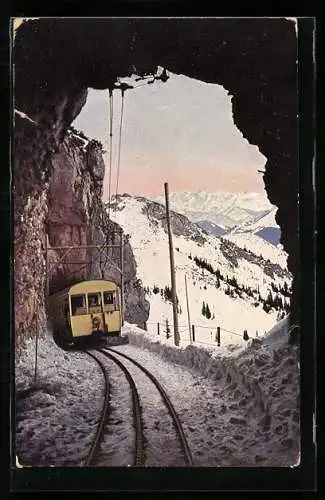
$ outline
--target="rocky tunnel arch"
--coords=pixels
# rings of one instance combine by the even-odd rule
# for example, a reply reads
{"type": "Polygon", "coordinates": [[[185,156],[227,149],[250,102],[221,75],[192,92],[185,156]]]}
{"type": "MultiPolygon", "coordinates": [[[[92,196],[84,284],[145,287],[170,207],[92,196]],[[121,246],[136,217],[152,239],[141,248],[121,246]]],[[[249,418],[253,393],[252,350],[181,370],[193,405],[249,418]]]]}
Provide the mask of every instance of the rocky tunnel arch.
{"type": "MultiPolygon", "coordinates": [[[[232,97],[234,123],[250,143],[256,145],[267,160],[263,177],[269,201],[278,207],[276,218],[281,228],[281,240],[288,255],[288,266],[294,277],[290,320],[299,324],[298,290],[299,284],[297,114],[297,38],[294,22],[284,19],[125,19],[45,19],[28,21],[18,29],[15,37],[13,55],[15,81],[14,86],[15,108],[29,117],[15,119],[14,156],[15,256],[19,256],[21,215],[27,203],[42,196],[49,173],[50,158],[64,138],[67,128],[79,113],[86,101],[87,88],[109,89],[119,77],[155,72],[158,65],[172,72],[210,83],[222,85],[232,97]]],[[[15,273],[15,278],[19,279],[19,268],[15,273]]]]}

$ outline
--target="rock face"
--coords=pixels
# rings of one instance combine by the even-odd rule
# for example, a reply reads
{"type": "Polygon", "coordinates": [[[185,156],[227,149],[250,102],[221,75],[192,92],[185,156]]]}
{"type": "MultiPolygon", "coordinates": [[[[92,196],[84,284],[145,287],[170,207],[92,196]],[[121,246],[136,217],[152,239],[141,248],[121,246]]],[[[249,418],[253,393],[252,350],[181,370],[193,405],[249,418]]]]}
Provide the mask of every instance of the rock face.
{"type": "Polygon", "coordinates": [[[90,279],[97,279],[103,277],[113,280],[120,284],[121,276],[120,272],[121,264],[121,250],[120,245],[122,236],[124,240],[123,255],[123,263],[125,312],[124,317],[127,322],[134,323],[140,327],[146,327],[146,322],[149,316],[149,309],[150,305],[145,296],[142,284],[136,275],[136,264],[132,249],[128,237],[124,236],[120,226],[109,220],[104,208],[101,213],[100,227],[97,223],[94,228],[93,239],[93,243],[99,245],[106,244],[115,246],[108,250],[108,255],[95,256],[95,250],[92,260],[93,263],[90,275],[90,279]]]}
{"type": "MultiPolygon", "coordinates": [[[[58,153],[54,154],[50,160],[52,173],[49,180],[48,201],[48,215],[46,221],[49,247],[91,245],[93,215],[100,206],[105,168],[101,146],[97,141],[88,141],[69,131],[66,138],[60,147],[58,153]]],[[[55,266],[50,270],[51,292],[65,287],[77,280],[88,279],[90,264],[85,266],[84,262],[91,262],[91,256],[88,250],[67,250],[48,251],[49,257],[57,261],[68,251],[67,257],[62,261],[62,265],[55,266]],[[64,265],[65,262],[73,264],[64,265]]]]}
{"type": "MultiPolygon", "coordinates": [[[[276,219],[281,228],[281,242],[289,255],[288,268],[294,276],[291,317],[294,324],[299,324],[298,284],[299,280],[297,119],[297,39],[293,22],[285,19],[44,19],[30,21],[21,25],[16,34],[14,49],[15,79],[15,108],[31,117],[15,131],[14,191],[15,213],[18,234],[21,215],[25,212],[29,198],[38,205],[48,174],[49,159],[63,139],[68,126],[79,112],[85,102],[88,87],[100,89],[111,88],[118,77],[155,72],[159,64],[172,72],[211,83],[223,85],[232,96],[234,122],[247,140],[258,147],[267,160],[264,177],[266,191],[270,202],[278,207],[276,219]]],[[[22,279],[19,268],[16,272],[17,280],[22,279]]]]}
{"type": "Polygon", "coordinates": [[[15,219],[14,234],[15,241],[14,254],[14,321],[16,340],[16,348],[18,348],[22,340],[35,335],[35,332],[44,330],[46,324],[45,303],[44,295],[45,287],[45,233],[44,229],[47,210],[47,195],[45,186],[44,191],[36,196],[28,198],[25,206],[20,215],[19,225],[15,219]]]}
{"type": "MultiPolygon", "coordinates": [[[[176,212],[170,210],[170,220],[171,230],[173,234],[177,236],[182,235],[193,240],[202,245],[207,241],[202,235],[201,231],[192,224],[187,217],[176,212]]],[[[151,224],[156,225],[161,222],[163,229],[167,234],[167,228],[166,211],[164,206],[159,203],[152,201],[145,200],[143,197],[135,197],[140,201],[144,201],[145,204],[143,209],[147,216],[151,224]]]]}
{"type": "MultiPolygon", "coordinates": [[[[119,244],[121,228],[103,220],[101,199],[105,166],[103,159],[101,145],[95,140],[89,141],[68,130],[65,139],[48,161],[48,179],[39,195],[29,198],[20,219],[20,224],[15,223],[15,327],[17,335],[17,346],[26,338],[35,335],[35,332],[44,330],[46,321],[45,252],[47,243],[48,255],[49,288],[50,294],[82,279],[113,278],[119,283],[121,279],[119,272],[114,272],[112,262],[120,266],[120,253],[113,252],[108,259],[96,250],[83,249],[73,250],[62,259],[67,250],[52,248],[59,246],[76,246],[100,243],[119,244]]],[[[131,247],[126,240],[124,254],[125,320],[142,326],[147,322],[149,305],[145,299],[141,284],[136,277],[136,267],[131,247]]]]}

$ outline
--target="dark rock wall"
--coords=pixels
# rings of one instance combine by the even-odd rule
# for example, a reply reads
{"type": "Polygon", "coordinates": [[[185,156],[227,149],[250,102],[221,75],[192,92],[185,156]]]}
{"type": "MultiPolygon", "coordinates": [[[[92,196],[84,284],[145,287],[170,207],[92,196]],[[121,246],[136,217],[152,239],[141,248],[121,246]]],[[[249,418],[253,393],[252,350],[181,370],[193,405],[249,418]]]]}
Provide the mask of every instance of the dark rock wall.
{"type": "Polygon", "coordinates": [[[271,203],[279,207],[276,217],[282,232],[281,241],[289,255],[288,266],[293,275],[292,321],[299,322],[297,296],[299,276],[298,215],[297,201],[298,185],[297,142],[297,41],[294,24],[286,19],[211,19],[99,19],[42,19],[23,24],[16,34],[14,54],[15,72],[15,107],[38,122],[36,129],[29,122],[20,129],[15,145],[15,198],[17,223],[26,206],[28,194],[37,201],[38,186],[42,186],[46,180],[47,160],[62,139],[66,128],[79,112],[85,101],[87,87],[110,88],[118,76],[122,77],[134,73],[139,75],[156,70],[158,64],[175,73],[180,73],[207,82],[223,85],[232,96],[234,122],[249,142],[257,145],[267,159],[264,177],[266,191],[271,203]]]}
{"type": "MultiPolygon", "coordinates": [[[[59,148],[58,152],[53,155],[50,161],[52,173],[49,180],[47,228],[49,248],[57,246],[74,246],[91,244],[91,233],[92,217],[97,205],[101,203],[101,199],[105,169],[101,146],[95,141],[87,141],[68,131],[67,136],[59,148]]],[[[84,262],[90,261],[91,257],[86,249],[70,250],[67,258],[62,261],[71,264],[62,266],[54,266],[50,273],[51,283],[50,292],[63,288],[76,280],[87,279],[89,274],[89,266],[85,266],[84,262]]],[[[58,259],[68,250],[50,250],[49,256],[58,259]]]]}

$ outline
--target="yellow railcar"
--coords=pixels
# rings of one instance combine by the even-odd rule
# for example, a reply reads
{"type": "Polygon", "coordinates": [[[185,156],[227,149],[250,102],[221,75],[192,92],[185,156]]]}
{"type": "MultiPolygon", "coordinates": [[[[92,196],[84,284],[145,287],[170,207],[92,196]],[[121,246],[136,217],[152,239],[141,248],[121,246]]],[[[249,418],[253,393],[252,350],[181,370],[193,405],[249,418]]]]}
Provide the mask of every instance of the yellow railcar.
{"type": "Polygon", "coordinates": [[[54,328],[54,332],[68,341],[73,341],[77,339],[93,336],[99,337],[103,336],[107,337],[120,335],[122,322],[120,289],[115,282],[107,280],[93,280],[89,281],[83,281],[50,296],[48,303],[49,316],[53,323],[54,328]]]}

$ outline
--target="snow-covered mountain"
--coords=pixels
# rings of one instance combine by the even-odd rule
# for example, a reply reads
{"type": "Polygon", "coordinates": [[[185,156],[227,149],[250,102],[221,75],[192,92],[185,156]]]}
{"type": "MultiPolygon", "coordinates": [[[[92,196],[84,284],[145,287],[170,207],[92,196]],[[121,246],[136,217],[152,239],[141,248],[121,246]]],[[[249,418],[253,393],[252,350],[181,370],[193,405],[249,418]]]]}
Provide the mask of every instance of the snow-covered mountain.
{"type": "Polygon", "coordinates": [[[247,222],[235,227],[230,230],[228,234],[232,234],[247,233],[254,234],[273,244],[274,245],[278,245],[280,241],[281,231],[275,219],[275,215],[277,210],[277,206],[265,215],[258,218],[252,222],[247,222]]]}
{"type": "Polygon", "coordinates": [[[207,233],[216,236],[220,236],[226,234],[227,232],[225,229],[218,225],[208,220],[203,220],[195,223],[207,233]]]}
{"type": "MultiPolygon", "coordinates": [[[[170,193],[169,197],[170,201],[170,207],[177,212],[186,215],[192,222],[210,221],[225,229],[229,229],[235,226],[245,223],[250,223],[265,215],[271,211],[273,207],[270,203],[265,194],[259,193],[248,193],[208,192],[200,191],[196,192],[184,191],[170,193]]],[[[155,201],[164,203],[164,196],[158,196],[149,198],[155,201]]]]}
{"type": "MultiPolygon", "coordinates": [[[[186,302],[185,275],[187,279],[190,310],[190,322],[196,326],[196,338],[209,343],[213,341],[217,325],[221,327],[222,341],[228,343],[243,343],[243,331],[247,329],[249,336],[262,335],[275,324],[279,316],[283,316],[289,302],[289,290],[291,277],[286,267],[286,254],[272,245],[272,260],[266,257],[268,248],[263,252],[264,241],[259,237],[259,251],[254,252],[243,244],[239,245],[226,238],[208,235],[186,217],[178,213],[171,211],[171,217],[176,275],[176,285],[179,304],[179,326],[182,340],[186,342],[189,338],[186,302]],[[266,304],[271,295],[271,301],[277,297],[281,304],[271,308],[266,304]]],[[[137,275],[141,280],[145,288],[150,305],[150,314],[147,324],[149,329],[156,331],[158,321],[162,332],[166,330],[166,319],[172,329],[173,320],[170,296],[170,274],[169,251],[165,209],[164,205],[144,198],[124,195],[118,197],[111,207],[111,218],[123,227],[124,231],[129,237],[137,265],[137,275]]]]}

